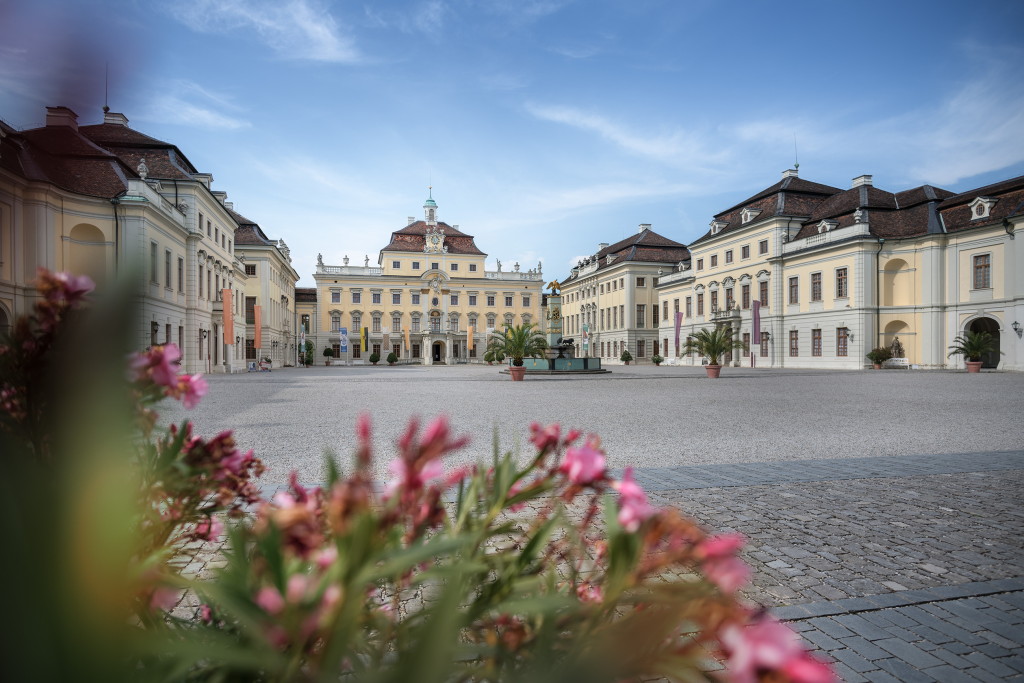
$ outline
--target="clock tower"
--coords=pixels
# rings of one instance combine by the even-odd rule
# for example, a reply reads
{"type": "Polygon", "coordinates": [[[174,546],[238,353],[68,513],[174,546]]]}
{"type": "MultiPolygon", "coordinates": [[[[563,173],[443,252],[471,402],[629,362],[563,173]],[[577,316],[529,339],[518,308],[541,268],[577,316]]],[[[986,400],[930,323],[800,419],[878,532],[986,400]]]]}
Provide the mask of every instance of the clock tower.
{"type": "Polygon", "coordinates": [[[425,223],[429,226],[436,226],[437,222],[436,214],[437,210],[437,206],[435,202],[432,198],[432,185],[428,190],[428,200],[424,203],[425,217],[425,223]]]}

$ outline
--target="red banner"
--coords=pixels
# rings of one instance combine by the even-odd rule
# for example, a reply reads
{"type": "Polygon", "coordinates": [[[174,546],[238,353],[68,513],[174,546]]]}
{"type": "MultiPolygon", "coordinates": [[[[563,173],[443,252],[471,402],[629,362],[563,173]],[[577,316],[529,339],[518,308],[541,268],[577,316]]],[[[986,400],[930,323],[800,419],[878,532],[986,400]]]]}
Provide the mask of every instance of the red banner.
{"type": "Polygon", "coordinates": [[[256,349],[262,349],[262,307],[258,305],[254,307],[254,324],[255,328],[254,333],[254,345],[256,349]]]}
{"type": "Polygon", "coordinates": [[[227,344],[232,344],[234,340],[233,315],[233,304],[232,289],[222,289],[222,295],[223,317],[223,330],[224,338],[223,342],[227,344]]]}

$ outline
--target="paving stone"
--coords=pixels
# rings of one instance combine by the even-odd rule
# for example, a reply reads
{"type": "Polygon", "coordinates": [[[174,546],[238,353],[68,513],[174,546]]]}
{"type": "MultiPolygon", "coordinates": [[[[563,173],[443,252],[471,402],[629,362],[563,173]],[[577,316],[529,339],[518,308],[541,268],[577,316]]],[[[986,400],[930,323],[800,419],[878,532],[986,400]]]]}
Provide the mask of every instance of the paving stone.
{"type": "Polygon", "coordinates": [[[965,655],[964,658],[993,675],[1004,677],[1010,676],[1016,673],[1013,669],[986,655],[976,651],[965,655]]]}
{"type": "Polygon", "coordinates": [[[946,664],[926,669],[922,672],[940,683],[976,683],[978,679],[971,676],[962,670],[946,664]]]}
{"type": "Polygon", "coordinates": [[[841,639],[842,644],[851,651],[870,661],[881,659],[888,657],[891,653],[858,636],[841,639]]]}
{"type": "Polygon", "coordinates": [[[895,638],[876,640],[875,645],[889,652],[900,659],[901,661],[918,668],[924,668],[941,665],[942,661],[922,650],[906,640],[895,638]]]}
{"type": "Polygon", "coordinates": [[[904,683],[931,683],[935,680],[931,676],[919,670],[900,657],[883,659],[876,662],[881,669],[895,677],[904,683]]]}

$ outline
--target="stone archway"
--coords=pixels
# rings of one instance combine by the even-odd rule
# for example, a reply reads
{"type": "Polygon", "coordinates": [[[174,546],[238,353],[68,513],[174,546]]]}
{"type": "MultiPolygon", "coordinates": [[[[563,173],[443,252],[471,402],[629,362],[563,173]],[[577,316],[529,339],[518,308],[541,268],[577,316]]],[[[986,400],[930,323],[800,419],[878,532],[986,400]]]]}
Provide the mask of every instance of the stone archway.
{"type": "Polygon", "coordinates": [[[445,364],[446,355],[445,350],[445,343],[441,341],[436,341],[431,344],[431,360],[432,364],[445,364]]]}
{"type": "MultiPolygon", "coordinates": [[[[88,275],[96,284],[100,285],[104,283],[106,278],[107,260],[109,247],[101,230],[96,226],[89,224],[79,224],[72,228],[68,236],[67,265],[68,270],[77,275],[88,275]]],[[[152,277],[158,277],[155,273],[152,277]]]]}
{"type": "Polygon", "coordinates": [[[1000,345],[1000,326],[997,320],[990,317],[981,317],[974,320],[970,323],[965,331],[974,332],[987,332],[992,335],[996,343],[995,350],[988,353],[982,356],[982,368],[995,368],[999,365],[1000,355],[999,351],[1000,345]]]}

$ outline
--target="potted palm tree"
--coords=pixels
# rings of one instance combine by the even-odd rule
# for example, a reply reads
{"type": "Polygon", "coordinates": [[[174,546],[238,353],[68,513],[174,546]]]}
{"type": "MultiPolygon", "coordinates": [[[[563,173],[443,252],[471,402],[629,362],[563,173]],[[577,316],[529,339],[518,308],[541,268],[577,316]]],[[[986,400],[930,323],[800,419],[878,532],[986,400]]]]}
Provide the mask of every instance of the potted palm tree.
{"type": "Polygon", "coordinates": [[[872,364],[874,369],[881,369],[882,364],[893,356],[890,348],[882,346],[883,347],[877,347],[868,352],[866,356],[872,364]]]}
{"type": "Polygon", "coordinates": [[[493,347],[488,347],[485,351],[483,357],[484,361],[486,361],[488,365],[492,365],[495,362],[504,362],[504,355],[497,349],[493,347]]]}
{"type": "Polygon", "coordinates": [[[526,322],[516,326],[512,326],[500,331],[494,331],[488,345],[488,352],[493,350],[495,360],[498,356],[511,358],[512,362],[509,372],[513,381],[522,381],[525,374],[523,362],[524,357],[540,357],[548,347],[546,339],[535,323],[526,322]]]}
{"type": "Polygon", "coordinates": [[[743,343],[733,337],[733,331],[731,327],[717,327],[713,329],[703,328],[688,338],[686,342],[686,352],[694,351],[708,359],[708,363],[705,367],[708,378],[719,378],[721,370],[720,361],[721,357],[733,350],[743,349],[743,343]]]}
{"type": "Polygon", "coordinates": [[[993,351],[997,351],[1002,355],[1002,351],[998,351],[996,339],[991,333],[983,331],[977,332],[966,332],[962,335],[955,338],[953,344],[949,347],[950,351],[947,357],[955,355],[962,355],[965,360],[966,369],[970,373],[979,373],[983,363],[982,356],[993,351]]]}

